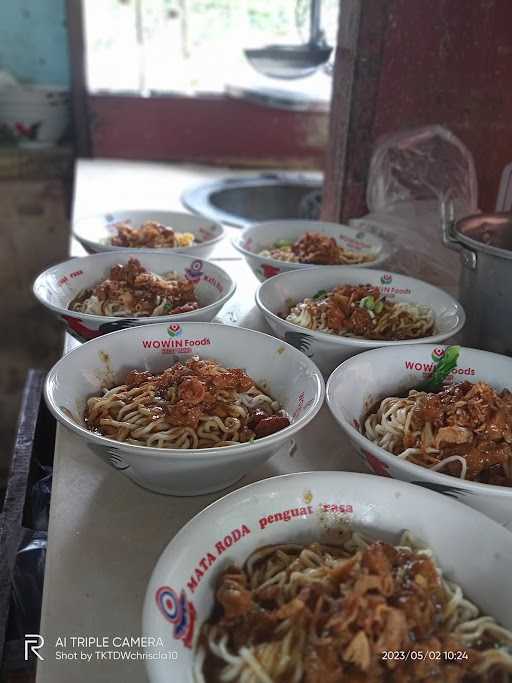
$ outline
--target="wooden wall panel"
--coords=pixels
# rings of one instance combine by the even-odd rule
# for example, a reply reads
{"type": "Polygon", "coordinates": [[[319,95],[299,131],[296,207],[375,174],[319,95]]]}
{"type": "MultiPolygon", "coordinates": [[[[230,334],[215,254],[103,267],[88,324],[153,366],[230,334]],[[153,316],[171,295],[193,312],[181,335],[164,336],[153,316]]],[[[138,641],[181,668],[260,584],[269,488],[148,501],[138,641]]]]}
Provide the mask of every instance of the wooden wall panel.
{"type": "MultiPolygon", "coordinates": [[[[480,208],[493,209],[502,167],[512,159],[512,90],[509,86],[512,69],[512,6],[511,0],[388,0],[387,22],[381,22],[381,35],[360,35],[360,44],[355,58],[356,72],[351,113],[347,135],[352,148],[357,154],[351,156],[347,147],[346,170],[342,178],[334,179],[336,190],[344,199],[337,212],[334,202],[324,208],[324,216],[332,219],[361,215],[366,211],[365,188],[371,149],[380,136],[406,127],[439,123],[447,127],[460,137],[474,155],[480,190],[480,208]],[[381,54],[372,62],[374,77],[378,79],[373,120],[364,119],[358,111],[365,98],[364,85],[365,73],[357,67],[363,65],[369,50],[382,39],[384,45],[381,54]],[[358,90],[357,79],[363,80],[358,90]]],[[[382,8],[381,2],[361,0],[363,8],[361,25],[378,21],[382,8]]],[[[345,143],[341,140],[330,139],[328,155],[333,155],[335,150],[345,143]]],[[[335,103],[330,117],[338,116],[335,103]]],[[[328,185],[334,175],[330,171],[328,185]]]]}
{"type": "Polygon", "coordinates": [[[164,97],[142,98],[124,96],[91,95],[88,99],[92,130],[92,156],[124,159],[205,161],[212,163],[258,166],[289,165],[305,167],[321,168],[327,140],[328,115],[323,112],[299,112],[268,107],[222,97],[201,98],[179,97],[164,97]]]}
{"type": "Polygon", "coordinates": [[[501,169],[512,159],[512,91],[511,85],[512,63],[512,2],[507,0],[395,0],[386,37],[374,135],[379,136],[402,125],[421,125],[440,122],[458,135],[474,155],[480,191],[480,207],[489,211],[494,208],[501,169]]]}
{"type": "Polygon", "coordinates": [[[324,189],[322,216],[327,220],[336,220],[340,216],[358,215],[360,202],[359,188],[365,186],[369,160],[373,145],[373,130],[377,108],[382,59],[390,1],[379,0],[369,12],[365,0],[345,0],[342,5],[336,50],[328,145],[326,154],[325,171],[327,179],[324,189]],[[358,132],[353,134],[355,126],[358,132]],[[338,188],[345,188],[342,193],[338,188]]]}

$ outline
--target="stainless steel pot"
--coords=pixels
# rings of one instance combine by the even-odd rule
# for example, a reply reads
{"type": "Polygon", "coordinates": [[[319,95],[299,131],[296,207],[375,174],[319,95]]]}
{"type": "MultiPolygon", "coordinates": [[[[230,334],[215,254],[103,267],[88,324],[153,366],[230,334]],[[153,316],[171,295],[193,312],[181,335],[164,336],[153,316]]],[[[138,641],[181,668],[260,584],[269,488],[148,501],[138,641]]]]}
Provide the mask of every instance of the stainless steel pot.
{"type": "Polygon", "coordinates": [[[488,350],[512,356],[512,213],[477,214],[455,221],[453,216],[444,211],[442,220],[443,238],[445,245],[460,252],[462,265],[459,298],[466,312],[467,320],[463,333],[463,339],[466,346],[488,350]]]}

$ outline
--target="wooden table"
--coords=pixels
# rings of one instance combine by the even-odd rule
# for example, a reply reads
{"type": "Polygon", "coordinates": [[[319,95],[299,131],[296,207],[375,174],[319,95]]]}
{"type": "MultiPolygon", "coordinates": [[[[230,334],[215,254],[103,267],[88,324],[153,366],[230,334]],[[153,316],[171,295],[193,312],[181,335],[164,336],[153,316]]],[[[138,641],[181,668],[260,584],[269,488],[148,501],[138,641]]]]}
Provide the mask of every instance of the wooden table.
{"type": "MultiPolygon", "coordinates": [[[[86,647],[73,645],[70,639],[75,636],[97,638],[141,635],[141,614],[146,585],[160,552],[185,522],[225,492],[198,497],[176,498],[154,494],[137,486],[98,459],[81,439],[59,426],[56,440],[49,538],[41,629],[46,642],[42,651],[46,661],[39,662],[37,683],[140,683],[147,680],[143,662],[98,660],[95,656],[96,646],[86,647]],[[69,654],[78,651],[92,655],[91,661],[58,659],[58,652],[69,654]],[[57,645],[58,637],[67,639],[67,646],[57,645]]],[[[94,160],[78,162],[73,215],[75,221],[78,217],[117,208],[179,209],[179,197],[185,186],[228,175],[229,169],[94,160]]],[[[231,488],[276,475],[307,470],[338,470],[363,471],[358,459],[324,405],[316,418],[297,437],[297,452],[292,456],[282,452],[231,488]]],[[[258,283],[245,262],[226,240],[215,251],[212,258],[228,271],[238,284],[237,293],[216,319],[267,332],[271,332],[254,304],[254,293],[258,283]]],[[[66,336],[65,351],[78,343],[66,336]]],[[[72,253],[80,255],[80,248],[72,242],[72,253]]]]}

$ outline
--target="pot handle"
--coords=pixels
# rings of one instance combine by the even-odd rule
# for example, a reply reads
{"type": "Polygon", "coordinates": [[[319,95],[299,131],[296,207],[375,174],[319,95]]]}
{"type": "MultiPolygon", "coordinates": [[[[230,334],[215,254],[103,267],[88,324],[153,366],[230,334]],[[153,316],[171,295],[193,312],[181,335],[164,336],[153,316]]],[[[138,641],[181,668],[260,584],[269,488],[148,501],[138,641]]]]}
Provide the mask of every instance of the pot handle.
{"type": "Polygon", "coordinates": [[[441,216],[442,238],[444,245],[452,250],[459,251],[464,265],[473,270],[477,268],[477,253],[468,248],[459,241],[455,229],[455,215],[453,202],[441,201],[441,216]]]}
{"type": "Polygon", "coordinates": [[[459,251],[464,247],[458,240],[454,230],[455,222],[453,202],[447,202],[443,200],[440,207],[441,211],[441,216],[442,238],[444,245],[453,250],[459,251]]]}

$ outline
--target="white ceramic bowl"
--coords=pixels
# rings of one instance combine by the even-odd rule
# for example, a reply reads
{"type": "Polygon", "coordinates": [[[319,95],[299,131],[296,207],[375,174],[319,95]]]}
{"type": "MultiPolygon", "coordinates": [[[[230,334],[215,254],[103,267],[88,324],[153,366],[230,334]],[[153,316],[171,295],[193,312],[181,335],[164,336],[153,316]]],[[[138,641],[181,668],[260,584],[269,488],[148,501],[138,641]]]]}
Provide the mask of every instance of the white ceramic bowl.
{"type": "Polygon", "coordinates": [[[243,328],[209,323],[186,323],[171,326],[161,323],[122,330],[92,340],[75,349],[62,358],[49,373],[45,387],[45,395],[49,408],[59,421],[83,438],[99,456],[138,484],[156,492],[173,495],[197,495],[225,488],[290,444],[290,438],[312,420],[322,405],[324,396],[323,379],[314,364],[294,348],[268,335],[243,328]],[[245,444],[205,449],[161,449],[122,443],[91,432],[84,427],[83,416],[87,398],[99,393],[102,386],[115,386],[115,381],[130,369],[143,369],[158,372],[188,358],[193,354],[217,360],[224,366],[244,368],[257,383],[279,402],[290,417],[292,424],[277,433],[245,444]]]}
{"type": "Polygon", "coordinates": [[[55,106],[64,103],[69,104],[70,100],[70,92],[68,88],[64,86],[51,85],[45,84],[34,84],[28,85],[14,84],[4,89],[2,93],[2,105],[15,105],[24,107],[39,106],[44,104],[55,106]]]}
{"type": "Polygon", "coordinates": [[[45,271],[36,279],[33,289],[35,295],[44,306],[56,313],[65,324],[69,332],[80,341],[86,341],[103,334],[128,327],[159,322],[175,322],[188,321],[207,322],[213,319],[222,307],[234,294],[236,287],[232,279],[225,271],[215,264],[182,254],[170,253],[162,253],[158,250],[131,251],[98,253],[84,257],[72,259],[52,267],[45,271]],[[142,317],[101,316],[81,313],[69,310],[69,303],[81,290],[91,287],[108,277],[112,266],[119,263],[124,264],[132,257],[138,258],[143,266],[150,271],[160,275],[173,271],[194,283],[196,295],[202,307],[194,311],[174,315],[142,317]]]}
{"type": "Polygon", "coordinates": [[[215,586],[220,573],[233,563],[241,564],[253,550],[265,545],[291,542],[306,543],[316,541],[334,542],[340,527],[348,524],[384,541],[397,543],[403,529],[410,529],[416,537],[430,546],[445,576],[456,580],[471,600],[506,627],[512,628],[512,595],[509,589],[512,558],[512,534],[479,513],[438,494],[395,480],[386,480],[368,475],[338,472],[309,472],[270,478],[240,489],[215,502],[197,515],[176,535],[163,552],[154,570],[147,589],[143,615],[143,631],[149,638],[162,638],[162,647],[147,648],[156,658],[146,662],[150,683],[194,683],[193,668],[200,627],[210,615],[213,606],[215,586]],[[269,521],[275,513],[303,507],[305,512],[287,521],[269,521]],[[177,652],[175,661],[157,660],[158,652],[177,652]]]}
{"type": "Polygon", "coordinates": [[[63,101],[52,104],[45,103],[30,105],[11,103],[4,103],[0,98],[0,123],[20,145],[29,147],[48,146],[55,144],[62,138],[71,120],[69,104],[63,101]]]}
{"type": "MultiPolygon", "coordinates": [[[[351,440],[361,458],[373,472],[411,482],[451,496],[483,512],[512,530],[512,488],[476,483],[433,471],[401,459],[370,441],[360,431],[363,427],[363,419],[376,402],[388,396],[404,395],[434,369],[435,362],[443,356],[445,346],[423,345],[376,349],[354,357],[346,361],[331,374],[327,386],[327,401],[332,414],[351,440]]],[[[474,349],[462,348],[456,369],[452,373],[455,381],[468,380],[472,382],[482,380],[499,389],[506,388],[512,389],[512,359],[507,357],[474,349]]]]}
{"type": "MultiPolygon", "coordinates": [[[[352,266],[358,268],[362,267],[371,268],[381,264],[390,256],[390,252],[379,238],[363,230],[357,230],[344,225],[317,221],[289,219],[264,222],[255,224],[248,227],[232,239],[234,247],[244,255],[249,265],[258,279],[263,281],[280,273],[314,267],[314,265],[288,262],[260,256],[259,251],[268,248],[278,240],[295,240],[301,237],[307,232],[319,232],[334,237],[340,246],[362,254],[371,254],[376,256],[375,260],[369,263],[352,266]]],[[[330,266],[320,266],[325,268],[330,266]]]]}
{"type": "Polygon", "coordinates": [[[301,350],[312,359],[324,373],[329,373],[346,358],[369,349],[378,347],[401,346],[406,344],[435,343],[443,341],[455,335],[464,325],[465,315],[461,305],[446,292],[422,281],[396,274],[370,269],[353,268],[344,266],[310,268],[306,270],[284,273],[261,284],[256,294],[256,302],[270,326],[278,336],[301,350]],[[287,311],[287,301],[298,302],[313,295],[320,290],[329,289],[342,284],[368,284],[379,287],[389,300],[430,305],[435,315],[435,334],[414,340],[392,341],[380,341],[338,336],[309,330],[285,320],[278,315],[287,311]]]}
{"type": "Polygon", "coordinates": [[[17,142],[22,146],[47,146],[58,142],[65,132],[70,120],[70,95],[69,90],[57,86],[39,85],[22,86],[17,84],[3,89],[0,99],[0,122],[17,142]]]}
{"type": "Polygon", "coordinates": [[[224,229],[222,225],[198,215],[181,212],[164,211],[148,209],[149,210],[118,210],[78,220],[73,227],[73,234],[89,252],[117,251],[128,251],[133,253],[134,248],[114,246],[108,243],[110,239],[117,234],[114,225],[121,222],[129,222],[132,226],[137,227],[148,221],[156,221],[179,232],[189,232],[194,234],[197,244],[187,247],[180,247],[173,249],[163,248],[156,250],[160,253],[185,253],[196,257],[205,258],[210,254],[214,247],[224,236],[224,229]]]}

